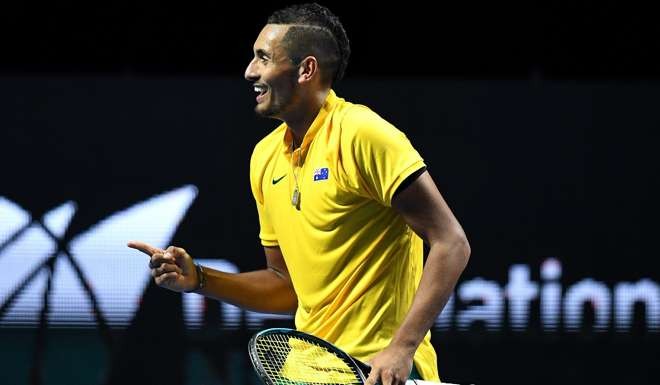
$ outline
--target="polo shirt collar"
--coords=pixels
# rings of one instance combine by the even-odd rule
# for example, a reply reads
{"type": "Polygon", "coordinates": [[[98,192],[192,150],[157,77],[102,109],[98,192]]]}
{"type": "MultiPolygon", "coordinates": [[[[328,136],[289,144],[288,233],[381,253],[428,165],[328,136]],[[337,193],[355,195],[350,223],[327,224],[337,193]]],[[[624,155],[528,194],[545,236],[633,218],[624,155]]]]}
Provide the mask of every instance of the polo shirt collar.
{"type": "MultiPolygon", "coordinates": [[[[330,112],[334,109],[340,99],[331,88],[329,91],[325,101],[316,117],[306,132],[300,147],[302,153],[301,155],[304,159],[309,148],[318,131],[326,124],[326,118],[330,112]]],[[[291,155],[293,137],[289,128],[287,127],[284,137],[284,146],[283,150],[286,155],[291,155]]]]}

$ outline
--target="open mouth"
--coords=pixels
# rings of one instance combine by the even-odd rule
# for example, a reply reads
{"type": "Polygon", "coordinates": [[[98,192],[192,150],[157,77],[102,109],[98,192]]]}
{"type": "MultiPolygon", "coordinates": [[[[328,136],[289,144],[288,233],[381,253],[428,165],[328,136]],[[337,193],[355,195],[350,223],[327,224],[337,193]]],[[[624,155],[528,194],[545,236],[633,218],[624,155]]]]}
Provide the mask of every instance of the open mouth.
{"type": "Polygon", "coordinates": [[[257,94],[257,95],[256,99],[257,103],[261,102],[268,91],[268,87],[262,84],[254,84],[254,90],[257,94]]]}

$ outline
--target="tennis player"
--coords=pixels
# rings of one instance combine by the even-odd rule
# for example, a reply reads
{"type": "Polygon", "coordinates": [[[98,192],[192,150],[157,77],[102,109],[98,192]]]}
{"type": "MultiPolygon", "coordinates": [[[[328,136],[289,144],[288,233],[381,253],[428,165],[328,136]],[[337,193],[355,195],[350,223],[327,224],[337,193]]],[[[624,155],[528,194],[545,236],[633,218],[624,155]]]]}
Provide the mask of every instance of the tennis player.
{"type": "MultiPolygon", "coordinates": [[[[403,133],[366,106],[350,103],[337,95],[331,87],[343,77],[350,54],[349,41],[341,22],[328,9],[317,4],[294,5],[274,12],[253,45],[254,56],[244,74],[256,92],[256,114],[282,122],[255,146],[250,163],[250,181],[259,216],[261,242],[264,248],[267,266],[264,270],[235,274],[221,272],[196,264],[184,249],[172,246],[164,250],[134,240],[128,245],[150,255],[150,266],[157,285],[176,291],[195,292],[249,309],[264,312],[295,313],[296,328],[329,341],[353,356],[373,365],[367,384],[402,385],[409,377],[433,381],[439,381],[435,352],[430,341],[430,329],[449,297],[469,258],[470,249],[464,232],[432,180],[422,158],[403,133]],[[427,261],[423,262],[423,241],[429,246],[427,261]]],[[[375,61],[385,60],[394,52],[384,52],[375,61]]]]}

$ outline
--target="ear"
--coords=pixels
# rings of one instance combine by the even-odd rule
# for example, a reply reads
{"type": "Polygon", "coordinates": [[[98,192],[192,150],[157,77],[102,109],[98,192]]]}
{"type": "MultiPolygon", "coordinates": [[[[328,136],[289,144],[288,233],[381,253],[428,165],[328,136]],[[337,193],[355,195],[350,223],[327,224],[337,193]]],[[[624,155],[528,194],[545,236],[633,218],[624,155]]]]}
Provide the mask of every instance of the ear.
{"type": "Polygon", "coordinates": [[[300,63],[298,67],[298,83],[303,83],[308,82],[315,78],[319,76],[319,70],[318,63],[317,59],[313,56],[306,56],[300,63]]]}

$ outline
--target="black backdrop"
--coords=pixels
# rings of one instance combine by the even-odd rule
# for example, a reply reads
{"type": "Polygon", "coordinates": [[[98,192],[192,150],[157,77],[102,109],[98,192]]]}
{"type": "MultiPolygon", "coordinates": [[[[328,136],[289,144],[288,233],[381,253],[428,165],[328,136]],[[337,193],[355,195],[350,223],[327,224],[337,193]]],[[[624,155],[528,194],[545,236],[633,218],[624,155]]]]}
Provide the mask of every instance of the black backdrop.
{"type": "MultiPolygon", "coordinates": [[[[322,2],[342,19],[352,44],[353,51],[347,75],[361,77],[447,77],[501,79],[536,77],[558,79],[643,79],[660,77],[659,42],[660,27],[650,6],[643,3],[611,0],[602,1],[466,2],[430,2],[414,1],[398,4],[375,1],[335,1],[322,2]]],[[[187,3],[172,3],[152,0],[136,1],[120,0],[102,4],[71,0],[55,2],[6,2],[0,9],[0,38],[3,48],[0,70],[5,73],[100,73],[126,76],[193,75],[222,75],[234,77],[242,73],[250,57],[252,44],[271,11],[292,3],[287,1],[251,2],[228,2],[204,0],[187,3]]]]}
{"type": "MultiPolygon", "coordinates": [[[[532,281],[541,282],[540,267],[551,257],[562,262],[562,293],[587,278],[603,283],[612,294],[620,282],[659,281],[655,248],[658,183],[657,140],[660,66],[655,13],[637,4],[618,2],[535,2],[527,4],[427,3],[407,2],[403,7],[367,1],[327,4],[343,19],[354,49],[346,81],[336,88],[341,96],[366,104],[403,129],[424,157],[435,180],[469,235],[474,254],[458,287],[479,279],[505,287],[512,264],[528,265],[532,281]]],[[[248,160],[253,144],[274,126],[274,122],[254,118],[252,89],[239,79],[250,57],[250,47],[266,16],[284,2],[263,4],[208,1],[185,3],[115,1],[110,4],[66,1],[53,3],[9,2],[0,8],[0,197],[18,204],[35,218],[70,200],[78,206],[61,245],[110,215],[158,194],[185,185],[196,185],[198,194],[172,239],[200,258],[225,258],[243,271],[264,266],[257,238],[257,221],[248,186],[248,160]]],[[[36,329],[34,323],[8,327],[0,316],[0,359],[4,383],[67,384],[135,383],[150,384],[254,383],[245,355],[245,341],[255,329],[243,314],[240,325],[228,329],[216,304],[206,303],[202,329],[185,329],[181,297],[149,285],[140,299],[140,306],[128,329],[84,327],[36,329]]],[[[617,314],[608,314],[605,330],[593,331],[594,309],[583,305],[584,321],[578,331],[568,331],[560,309],[560,324],[556,332],[542,328],[539,299],[532,301],[526,326],[516,331],[509,317],[511,298],[498,297],[504,301],[501,325],[491,331],[484,322],[473,322],[466,331],[458,327],[458,313],[481,305],[479,300],[455,305],[448,326],[433,330],[441,374],[446,380],[482,383],[658,383],[659,333],[644,321],[652,306],[635,306],[632,328],[617,332],[617,314]]],[[[290,324],[288,320],[270,320],[259,327],[290,324]]],[[[4,267],[5,249],[0,251],[0,267],[4,267]]]]}
{"type": "MultiPolygon", "coordinates": [[[[427,161],[431,173],[468,234],[473,255],[461,282],[482,278],[505,286],[511,264],[527,264],[536,282],[543,261],[551,257],[561,260],[563,288],[590,277],[612,288],[619,282],[636,282],[646,277],[658,283],[658,264],[654,246],[658,163],[654,158],[659,122],[656,107],[660,94],[658,85],[646,83],[404,80],[400,79],[351,79],[337,87],[339,95],[368,105],[402,129],[427,161]]],[[[258,226],[248,181],[248,162],[253,145],[277,123],[253,116],[253,91],[247,82],[222,78],[152,79],[21,77],[0,80],[2,195],[37,216],[70,199],[79,206],[65,237],[65,242],[109,215],[166,190],[192,183],[199,192],[171,242],[185,247],[194,257],[228,259],[242,271],[263,267],[264,261],[257,237],[258,226]]],[[[51,329],[42,340],[34,329],[0,328],[5,354],[19,369],[10,377],[22,382],[37,365],[47,380],[64,379],[70,383],[201,383],[218,377],[230,382],[250,382],[244,344],[254,328],[247,324],[231,329],[224,327],[214,305],[206,308],[206,328],[185,330],[180,296],[149,285],[129,329],[110,329],[109,346],[95,329],[51,329]],[[78,354],[97,358],[97,364],[79,368],[73,358],[78,354]],[[165,351],[168,371],[152,370],[161,365],[165,351]],[[45,356],[32,355],[45,345],[45,356]],[[72,364],[76,371],[63,370],[72,364]]],[[[593,330],[593,313],[587,305],[580,331],[568,331],[564,324],[556,331],[542,330],[539,318],[539,300],[533,300],[526,327],[515,331],[505,313],[501,326],[492,331],[479,321],[462,330],[454,317],[450,327],[434,331],[441,372],[447,380],[486,383],[626,382],[651,383],[657,381],[658,333],[643,320],[650,307],[636,306],[632,328],[618,333],[612,314],[604,331],[593,330]]],[[[479,301],[456,306],[457,310],[479,305],[479,301]]],[[[290,323],[284,319],[262,325],[290,323]]]]}

